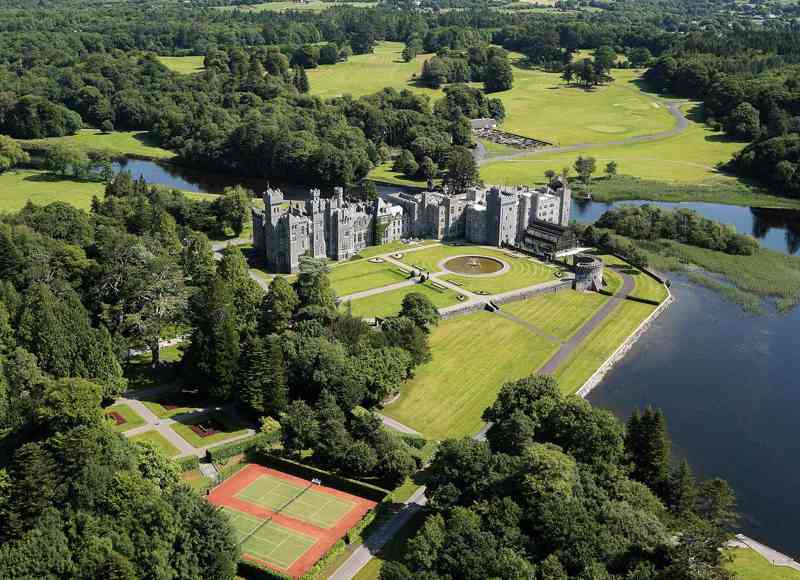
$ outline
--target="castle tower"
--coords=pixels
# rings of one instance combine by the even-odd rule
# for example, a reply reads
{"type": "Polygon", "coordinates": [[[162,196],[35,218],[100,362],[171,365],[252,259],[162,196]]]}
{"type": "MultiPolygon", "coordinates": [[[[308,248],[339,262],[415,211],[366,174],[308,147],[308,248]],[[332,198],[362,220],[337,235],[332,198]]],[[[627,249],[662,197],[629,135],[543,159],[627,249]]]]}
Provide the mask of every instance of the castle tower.
{"type": "Polygon", "coordinates": [[[309,248],[311,255],[315,258],[324,258],[326,254],[325,225],[325,211],[320,196],[320,189],[310,189],[310,199],[305,202],[305,212],[310,222],[309,227],[309,248]]]}
{"type": "Polygon", "coordinates": [[[506,193],[498,188],[492,188],[487,195],[487,243],[499,247],[505,244],[514,245],[517,235],[517,212],[518,202],[516,195],[506,193]]]}
{"type": "Polygon", "coordinates": [[[566,178],[561,177],[559,180],[560,186],[557,192],[560,199],[560,203],[559,224],[565,227],[570,224],[571,216],[571,192],[566,178]]]}

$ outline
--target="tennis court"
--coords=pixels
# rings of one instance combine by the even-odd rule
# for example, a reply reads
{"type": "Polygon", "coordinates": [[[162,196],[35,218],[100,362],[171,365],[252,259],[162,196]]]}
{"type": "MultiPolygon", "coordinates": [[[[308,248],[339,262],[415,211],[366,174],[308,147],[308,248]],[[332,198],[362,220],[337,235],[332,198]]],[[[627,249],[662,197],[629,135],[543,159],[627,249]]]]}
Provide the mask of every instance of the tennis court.
{"type": "Polygon", "coordinates": [[[272,511],[279,511],[284,515],[327,529],[332,527],[355,507],[354,503],[326,493],[318,491],[311,485],[302,485],[269,475],[264,474],[236,495],[238,499],[264,507],[272,511]]]}
{"type": "Polygon", "coordinates": [[[258,560],[270,563],[287,570],[316,543],[318,539],[280,525],[272,521],[268,521],[236,511],[229,508],[223,508],[228,515],[236,533],[237,539],[241,544],[242,552],[258,560]]]}
{"type": "Polygon", "coordinates": [[[207,500],[226,511],[237,534],[244,558],[297,578],[306,573],[325,553],[375,506],[375,502],[260,465],[250,464],[210,491],[207,500]]]}

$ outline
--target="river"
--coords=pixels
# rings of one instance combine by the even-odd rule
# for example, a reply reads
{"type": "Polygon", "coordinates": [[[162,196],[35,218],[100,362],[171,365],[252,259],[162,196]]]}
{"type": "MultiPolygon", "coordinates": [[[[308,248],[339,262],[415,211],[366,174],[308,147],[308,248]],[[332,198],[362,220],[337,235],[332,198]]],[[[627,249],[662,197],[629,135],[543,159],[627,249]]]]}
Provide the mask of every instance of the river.
{"type": "MultiPolygon", "coordinates": [[[[797,355],[800,307],[786,315],[749,316],[714,293],[678,277],[671,288],[677,299],[588,397],[593,404],[612,410],[623,421],[636,408],[652,405],[665,411],[676,456],[687,458],[700,478],[721,477],[729,481],[738,495],[743,532],[795,557],[800,556],[800,463],[794,463],[800,455],[800,359],[797,355]]],[[[706,203],[656,203],[665,208],[681,207],[694,209],[706,217],[735,225],[738,231],[754,235],[764,246],[786,254],[797,254],[800,243],[800,212],[762,209],[706,203]]],[[[265,181],[213,175],[148,161],[130,160],[116,167],[130,171],[136,179],[142,174],[147,181],[193,192],[218,193],[228,186],[241,184],[257,191],[267,186],[265,181]]],[[[584,223],[593,222],[616,203],[575,200],[572,218],[584,223]]],[[[291,197],[302,198],[308,187],[272,182],[291,197]]],[[[377,190],[391,192],[404,188],[380,185],[377,190]]]]}
{"type": "Polygon", "coordinates": [[[800,435],[800,359],[797,355],[800,308],[786,315],[749,316],[713,292],[678,278],[671,287],[676,299],[588,397],[590,403],[610,410],[624,421],[634,409],[651,405],[664,411],[672,438],[674,455],[687,458],[698,476],[703,478],[720,477],[726,479],[736,492],[742,517],[741,526],[746,534],[790,555],[800,557],[800,435]]]}

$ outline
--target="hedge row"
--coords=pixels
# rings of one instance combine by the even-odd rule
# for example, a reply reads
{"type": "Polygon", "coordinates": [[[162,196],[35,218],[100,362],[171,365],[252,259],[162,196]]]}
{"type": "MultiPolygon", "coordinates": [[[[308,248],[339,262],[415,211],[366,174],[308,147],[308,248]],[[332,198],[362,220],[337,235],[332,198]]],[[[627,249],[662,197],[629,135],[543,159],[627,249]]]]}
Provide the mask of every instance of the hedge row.
{"type": "Polygon", "coordinates": [[[254,436],[230,443],[217,446],[207,450],[207,457],[212,463],[217,463],[239,454],[245,453],[252,450],[260,445],[268,445],[274,442],[275,436],[259,433],[254,436]]]}
{"type": "Polygon", "coordinates": [[[378,502],[382,501],[390,492],[386,489],[363,482],[347,478],[313,467],[271,454],[264,454],[260,457],[260,462],[269,467],[306,479],[320,478],[324,484],[367,499],[378,502]]]}

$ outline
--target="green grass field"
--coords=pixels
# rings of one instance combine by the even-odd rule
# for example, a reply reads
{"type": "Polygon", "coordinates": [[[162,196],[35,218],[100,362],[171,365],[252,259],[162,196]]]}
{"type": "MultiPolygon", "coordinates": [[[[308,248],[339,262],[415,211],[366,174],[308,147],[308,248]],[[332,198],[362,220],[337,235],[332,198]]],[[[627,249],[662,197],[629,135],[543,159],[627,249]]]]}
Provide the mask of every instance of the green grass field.
{"type": "Polygon", "coordinates": [[[352,315],[367,318],[379,317],[384,318],[398,314],[401,308],[402,302],[406,295],[416,292],[425,295],[438,309],[458,303],[458,294],[450,290],[437,288],[429,282],[397,289],[367,297],[350,301],[352,315]]]}
{"type": "Polygon", "coordinates": [[[800,580],[800,572],[787,567],[777,566],[772,565],[769,561],[756,552],[750,549],[733,549],[728,552],[734,559],[727,565],[727,569],[735,573],[737,580],[800,580]]]}
{"type": "MultiPolygon", "coordinates": [[[[618,163],[618,173],[646,179],[677,183],[700,182],[709,185],[735,183],[735,178],[719,172],[715,166],[719,163],[728,161],[734,153],[744,147],[743,143],[731,141],[721,133],[713,131],[701,123],[690,119],[689,127],[678,135],[650,142],[587,149],[579,152],[555,153],[544,153],[506,161],[490,162],[481,167],[481,176],[487,183],[509,184],[539,182],[547,169],[559,170],[563,167],[571,166],[579,155],[590,156],[597,160],[598,175],[602,175],[605,165],[612,160],[618,163]]],[[[589,109],[598,118],[605,117],[601,104],[599,109],[589,109]]],[[[586,143],[603,143],[602,139],[590,138],[586,143]]],[[[619,138],[624,138],[632,135],[623,135],[619,138]]]]}
{"type": "Polygon", "coordinates": [[[477,246],[459,246],[441,245],[428,249],[404,254],[402,261],[412,267],[432,272],[442,271],[438,265],[440,261],[449,257],[468,254],[472,254],[498,258],[510,265],[510,270],[498,276],[490,277],[474,277],[449,274],[442,276],[443,279],[467,290],[478,293],[494,294],[534,285],[555,279],[554,270],[531,258],[521,258],[513,257],[504,252],[494,249],[477,246]]]}
{"type": "Polygon", "coordinates": [[[410,244],[403,243],[402,241],[398,241],[392,242],[378,246],[370,246],[361,250],[358,255],[364,258],[368,258],[380,255],[396,252],[404,252],[415,248],[419,248],[431,245],[438,244],[439,240],[424,240],[410,244]]]}
{"type": "MultiPolygon", "coordinates": [[[[589,91],[565,85],[558,74],[531,69],[522,65],[520,55],[513,54],[515,84],[511,90],[492,94],[503,101],[506,111],[506,118],[502,126],[504,130],[541,139],[561,145],[580,143],[601,143],[626,138],[631,136],[652,134],[672,128],[675,122],[663,105],[644,92],[635,84],[642,72],[634,70],[613,70],[614,83],[589,91]]],[[[308,72],[312,93],[322,96],[332,96],[348,93],[357,96],[374,93],[386,87],[401,89],[406,88],[438,98],[443,92],[420,86],[413,77],[420,74],[423,61],[432,55],[420,55],[409,63],[402,62],[401,54],[404,44],[384,42],[378,44],[373,54],[353,56],[345,63],[321,66],[308,72]]]]}
{"type": "Polygon", "coordinates": [[[96,195],[102,198],[105,187],[103,183],[88,181],[82,181],[67,179],[42,171],[18,169],[0,174],[0,211],[16,211],[22,208],[29,200],[38,205],[44,205],[57,201],[63,201],[82,209],[89,209],[92,197],[96,195]]]}
{"type": "Polygon", "coordinates": [[[327,529],[332,527],[355,507],[354,503],[334,495],[317,490],[313,487],[306,486],[268,475],[262,475],[243,490],[236,494],[237,498],[252,504],[274,511],[279,511],[283,515],[290,517],[327,529]]]}
{"type": "Polygon", "coordinates": [[[482,422],[480,417],[486,407],[492,404],[502,384],[531,374],[545,362],[557,349],[558,345],[538,336],[523,326],[487,312],[477,312],[441,322],[429,337],[434,360],[417,368],[415,377],[404,384],[399,399],[385,408],[384,413],[432,438],[458,437],[472,435],[480,429],[482,422]]]}
{"type": "Polygon", "coordinates": [[[639,325],[642,321],[650,315],[656,307],[651,305],[628,301],[623,301],[614,309],[604,321],[585,338],[568,359],[564,361],[554,374],[560,386],[563,393],[575,393],[591,376],[614,352],[639,325]]]}
{"type": "Polygon", "coordinates": [[[262,526],[263,520],[244,513],[227,508],[223,508],[230,520],[238,541],[243,542],[241,546],[243,553],[286,570],[316,543],[317,539],[280,525],[271,521],[262,526]]]}
{"type": "Polygon", "coordinates": [[[609,268],[604,269],[604,281],[606,284],[605,290],[613,294],[620,290],[623,284],[623,279],[621,275],[613,270],[609,268]]]}
{"type": "Polygon", "coordinates": [[[651,300],[660,302],[667,298],[667,290],[665,286],[650,276],[642,272],[630,273],[635,281],[635,285],[630,295],[633,297],[651,300]]]}
{"type": "Polygon", "coordinates": [[[337,295],[342,296],[393,284],[406,280],[408,276],[397,266],[388,262],[374,263],[364,260],[354,262],[346,262],[333,266],[329,274],[330,282],[337,295]]]}
{"type": "Polygon", "coordinates": [[[201,55],[194,55],[190,56],[158,56],[158,60],[169,69],[180,74],[192,74],[205,71],[204,59],[205,57],[201,55]]]}
{"type": "Polygon", "coordinates": [[[514,315],[528,322],[550,334],[562,340],[566,340],[576,333],[597,311],[609,298],[601,294],[588,292],[584,293],[571,290],[560,291],[560,292],[544,294],[522,301],[507,304],[502,306],[502,310],[514,315]]]}
{"type": "Polygon", "coordinates": [[[21,140],[21,144],[44,145],[59,143],[87,152],[92,151],[104,151],[118,155],[134,155],[147,158],[160,159],[166,159],[176,156],[173,152],[157,146],[147,132],[141,131],[104,133],[96,129],[83,129],[73,136],[57,137],[27,141],[21,140]]]}
{"type": "Polygon", "coordinates": [[[212,413],[199,417],[194,417],[183,419],[171,425],[172,429],[191,445],[197,448],[204,447],[247,434],[247,429],[242,429],[231,420],[228,416],[221,413],[212,413]],[[213,435],[202,437],[193,431],[191,427],[209,420],[210,419],[221,429],[213,435]]]}
{"type": "Polygon", "coordinates": [[[279,1],[248,5],[241,5],[221,6],[216,8],[223,10],[240,10],[244,12],[261,12],[265,11],[280,12],[294,11],[311,12],[321,12],[327,9],[337,6],[370,7],[374,6],[375,2],[349,2],[345,3],[335,2],[326,2],[319,0],[310,0],[304,3],[300,3],[292,1],[279,1]]]}
{"type": "Polygon", "coordinates": [[[194,407],[188,406],[183,406],[176,396],[174,402],[168,398],[163,399],[160,401],[141,401],[145,406],[159,418],[170,418],[177,415],[193,412],[194,407]]]}
{"type": "Polygon", "coordinates": [[[144,425],[145,421],[138,413],[127,404],[122,403],[110,406],[104,410],[109,424],[112,430],[123,433],[137,427],[144,425]],[[117,425],[113,418],[108,415],[112,412],[118,413],[121,417],[125,419],[125,424],[117,425]]]}
{"type": "Polygon", "coordinates": [[[168,457],[175,457],[181,452],[169,441],[157,431],[153,430],[128,438],[132,442],[146,441],[155,445],[162,453],[168,457]]]}

